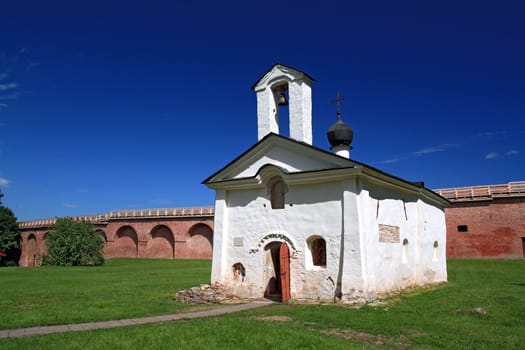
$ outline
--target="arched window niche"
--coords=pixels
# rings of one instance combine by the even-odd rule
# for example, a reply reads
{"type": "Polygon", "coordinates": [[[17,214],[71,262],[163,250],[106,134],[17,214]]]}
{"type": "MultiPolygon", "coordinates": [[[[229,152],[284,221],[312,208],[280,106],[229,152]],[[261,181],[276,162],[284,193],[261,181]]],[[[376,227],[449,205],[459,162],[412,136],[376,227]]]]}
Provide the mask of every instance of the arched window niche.
{"type": "Polygon", "coordinates": [[[287,186],[283,179],[279,176],[273,176],[268,183],[267,187],[272,209],[284,209],[285,205],[285,195],[287,191],[287,186]]]}
{"type": "Polygon", "coordinates": [[[313,270],[324,268],[326,268],[327,263],[326,244],[325,239],[319,236],[311,236],[307,241],[307,246],[309,253],[305,255],[307,259],[306,264],[307,267],[313,270]]]}
{"type": "Polygon", "coordinates": [[[408,262],[408,239],[405,238],[403,241],[403,246],[402,259],[402,263],[405,264],[408,262]]]}
{"type": "Polygon", "coordinates": [[[435,242],[434,240],[433,247],[433,256],[432,260],[435,262],[439,260],[438,257],[438,249],[439,245],[437,239],[435,242]]]}

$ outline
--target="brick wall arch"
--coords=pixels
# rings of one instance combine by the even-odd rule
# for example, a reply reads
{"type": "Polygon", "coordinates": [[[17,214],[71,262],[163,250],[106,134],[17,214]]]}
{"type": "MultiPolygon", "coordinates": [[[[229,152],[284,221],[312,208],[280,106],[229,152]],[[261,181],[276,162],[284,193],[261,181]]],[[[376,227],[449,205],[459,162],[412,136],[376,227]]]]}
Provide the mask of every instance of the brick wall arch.
{"type": "Polygon", "coordinates": [[[157,225],[151,230],[150,234],[150,238],[148,241],[146,249],[146,256],[152,258],[174,258],[175,246],[175,241],[173,233],[170,228],[165,225],[157,225]]]}
{"type": "Polygon", "coordinates": [[[212,253],[213,232],[210,226],[202,223],[198,223],[193,225],[188,232],[189,236],[187,243],[187,247],[188,253],[197,258],[207,258],[211,257],[212,253]]]}
{"type": "Polygon", "coordinates": [[[96,232],[99,234],[103,241],[104,245],[103,250],[103,255],[108,257],[110,250],[108,242],[108,239],[105,231],[101,229],[96,229],[96,232]]]}
{"type": "Polygon", "coordinates": [[[28,266],[35,266],[37,258],[38,253],[39,255],[38,242],[35,234],[30,234],[27,239],[27,247],[26,251],[27,263],[28,266]]]}
{"type": "Polygon", "coordinates": [[[114,245],[114,257],[137,257],[138,253],[138,237],[137,233],[133,227],[127,225],[119,228],[115,234],[114,245]]]}

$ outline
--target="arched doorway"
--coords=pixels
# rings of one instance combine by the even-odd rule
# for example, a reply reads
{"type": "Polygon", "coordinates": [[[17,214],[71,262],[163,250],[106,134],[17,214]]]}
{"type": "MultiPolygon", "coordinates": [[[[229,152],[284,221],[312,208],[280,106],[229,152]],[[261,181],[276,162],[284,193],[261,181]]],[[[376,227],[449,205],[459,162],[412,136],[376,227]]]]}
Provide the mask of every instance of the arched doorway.
{"type": "Polygon", "coordinates": [[[116,234],[115,245],[115,257],[137,257],[138,251],[138,237],[136,231],[132,227],[128,226],[123,226],[118,230],[116,234]]]}
{"type": "Polygon", "coordinates": [[[167,258],[171,259],[174,258],[174,237],[172,231],[168,227],[163,225],[159,225],[154,228],[151,232],[151,240],[148,242],[147,255],[148,258],[167,258]]]}
{"type": "Polygon", "coordinates": [[[270,242],[264,249],[264,270],[263,274],[266,285],[264,296],[269,299],[278,301],[287,302],[290,298],[290,273],[289,250],[288,245],[284,242],[270,242]]]}

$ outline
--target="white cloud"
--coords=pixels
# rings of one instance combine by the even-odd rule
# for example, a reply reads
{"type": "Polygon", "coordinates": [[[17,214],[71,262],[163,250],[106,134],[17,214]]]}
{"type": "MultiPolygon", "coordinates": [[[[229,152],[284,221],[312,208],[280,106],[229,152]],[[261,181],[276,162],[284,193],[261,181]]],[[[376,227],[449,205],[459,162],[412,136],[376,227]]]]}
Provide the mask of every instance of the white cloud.
{"type": "Polygon", "coordinates": [[[489,160],[494,159],[499,157],[499,154],[496,152],[492,152],[488,153],[485,157],[485,159],[489,160]]]}
{"type": "Polygon", "coordinates": [[[478,137],[489,139],[493,139],[503,135],[507,134],[507,131],[488,131],[490,132],[485,132],[477,134],[477,138],[478,137]]]}
{"type": "Polygon", "coordinates": [[[4,103],[0,103],[0,109],[3,108],[7,108],[8,106],[8,104],[4,103]]]}
{"type": "Polygon", "coordinates": [[[379,162],[379,163],[384,164],[388,164],[397,163],[399,161],[405,159],[401,157],[395,157],[393,158],[387,159],[379,162]]]}
{"type": "Polygon", "coordinates": [[[79,206],[79,205],[68,203],[63,203],[63,206],[66,208],[78,208],[79,206]]]}
{"type": "Polygon", "coordinates": [[[519,154],[519,151],[515,150],[511,150],[505,153],[508,156],[516,155],[519,154]]]}
{"type": "Polygon", "coordinates": [[[18,98],[20,94],[17,92],[13,93],[12,93],[5,95],[0,96],[0,100],[13,100],[18,98]]]}
{"type": "Polygon", "coordinates": [[[18,87],[18,83],[14,82],[10,82],[12,83],[8,83],[0,84],[0,91],[4,91],[14,89],[18,87]]]}
{"type": "Polygon", "coordinates": [[[27,71],[28,71],[41,65],[40,64],[39,62],[31,62],[27,65],[26,70],[27,71]]]}
{"type": "Polygon", "coordinates": [[[420,156],[432,153],[441,152],[442,152],[449,148],[455,147],[458,145],[454,144],[441,144],[443,145],[439,145],[422,149],[421,149],[412,153],[416,155],[416,156],[420,156]]]}
{"type": "Polygon", "coordinates": [[[8,187],[8,185],[9,185],[11,181],[5,178],[0,177],[0,186],[8,187]]]}

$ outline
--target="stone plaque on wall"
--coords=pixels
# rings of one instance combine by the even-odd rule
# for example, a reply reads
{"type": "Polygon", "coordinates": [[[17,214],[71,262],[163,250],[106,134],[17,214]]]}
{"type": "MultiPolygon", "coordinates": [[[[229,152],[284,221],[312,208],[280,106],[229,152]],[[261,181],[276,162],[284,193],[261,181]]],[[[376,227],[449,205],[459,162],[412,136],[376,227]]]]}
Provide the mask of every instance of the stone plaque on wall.
{"type": "Polygon", "coordinates": [[[394,226],[379,224],[379,242],[386,243],[399,243],[400,241],[400,235],[399,231],[400,231],[398,226],[394,226]]]}
{"type": "Polygon", "coordinates": [[[240,247],[244,246],[244,241],[243,237],[234,237],[234,246],[236,247],[240,247]]]}

